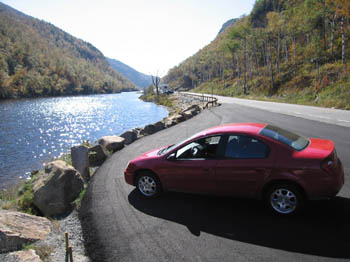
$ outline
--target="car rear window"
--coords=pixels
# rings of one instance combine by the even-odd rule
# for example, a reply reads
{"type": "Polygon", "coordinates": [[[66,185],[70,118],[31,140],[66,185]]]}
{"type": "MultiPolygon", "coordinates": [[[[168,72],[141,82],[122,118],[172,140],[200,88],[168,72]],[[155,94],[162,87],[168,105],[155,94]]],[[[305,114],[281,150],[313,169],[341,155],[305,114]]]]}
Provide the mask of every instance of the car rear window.
{"type": "Polygon", "coordinates": [[[284,144],[298,151],[301,151],[307,147],[309,143],[309,140],[302,136],[296,134],[290,131],[271,125],[268,125],[260,131],[260,135],[271,138],[284,144]]]}

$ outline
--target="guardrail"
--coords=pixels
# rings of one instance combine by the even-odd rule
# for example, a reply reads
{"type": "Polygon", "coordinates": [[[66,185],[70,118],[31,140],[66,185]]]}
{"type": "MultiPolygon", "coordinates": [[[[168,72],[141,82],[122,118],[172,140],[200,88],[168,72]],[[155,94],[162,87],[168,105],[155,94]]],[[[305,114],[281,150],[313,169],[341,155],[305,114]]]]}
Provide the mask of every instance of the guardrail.
{"type": "Polygon", "coordinates": [[[212,96],[207,96],[203,94],[199,95],[188,93],[181,93],[182,95],[186,97],[190,97],[200,101],[201,102],[206,103],[204,107],[205,108],[207,108],[209,105],[210,103],[212,106],[216,106],[218,101],[218,99],[212,96]]]}

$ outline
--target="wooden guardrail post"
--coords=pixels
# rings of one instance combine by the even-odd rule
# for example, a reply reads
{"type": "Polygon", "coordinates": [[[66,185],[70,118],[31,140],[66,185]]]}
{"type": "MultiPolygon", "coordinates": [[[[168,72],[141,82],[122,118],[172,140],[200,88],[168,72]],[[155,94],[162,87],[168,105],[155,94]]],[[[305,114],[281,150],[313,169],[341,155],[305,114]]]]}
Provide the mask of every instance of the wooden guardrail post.
{"type": "Polygon", "coordinates": [[[68,256],[68,261],[73,262],[73,253],[72,248],[73,247],[69,246],[69,237],[68,232],[65,232],[64,234],[65,238],[65,242],[66,254],[66,260],[68,256]]]}
{"type": "Polygon", "coordinates": [[[68,247],[69,261],[72,262],[73,262],[73,256],[72,247],[70,246],[68,247]]]}
{"type": "Polygon", "coordinates": [[[66,232],[64,233],[65,237],[65,241],[66,253],[68,253],[69,243],[68,233],[66,232]]]}

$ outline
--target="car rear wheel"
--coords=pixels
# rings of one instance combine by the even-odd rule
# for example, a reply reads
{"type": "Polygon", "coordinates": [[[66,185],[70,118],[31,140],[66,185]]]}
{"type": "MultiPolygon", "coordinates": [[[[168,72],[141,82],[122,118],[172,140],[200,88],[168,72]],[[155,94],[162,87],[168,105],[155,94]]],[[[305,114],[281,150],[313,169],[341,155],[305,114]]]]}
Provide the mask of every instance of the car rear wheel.
{"type": "Polygon", "coordinates": [[[157,176],[150,172],[143,172],[137,177],[136,182],[136,186],[140,194],[148,198],[150,198],[158,196],[162,191],[161,183],[160,182],[157,176]]]}
{"type": "Polygon", "coordinates": [[[278,184],[271,187],[268,191],[266,197],[266,202],[271,212],[278,215],[287,216],[291,216],[296,214],[300,211],[304,201],[301,191],[296,186],[288,184],[278,184]]]}

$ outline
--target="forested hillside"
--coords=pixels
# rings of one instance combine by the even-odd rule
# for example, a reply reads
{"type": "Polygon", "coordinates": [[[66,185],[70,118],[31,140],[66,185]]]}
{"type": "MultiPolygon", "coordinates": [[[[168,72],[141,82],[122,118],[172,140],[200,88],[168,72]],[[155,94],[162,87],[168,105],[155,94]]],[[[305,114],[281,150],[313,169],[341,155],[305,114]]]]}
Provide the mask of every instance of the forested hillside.
{"type": "Polygon", "coordinates": [[[150,75],[147,75],[139,72],[127,65],[117,60],[109,58],[107,58],[108,63],[118,72],[135,84],[137,86],[141,88],[145,88],[150,86],[152,84],[152,80],[150,75]]]}
{"type": "Polygon", "coordinates": [[[15,10],[8,6],[0,3],[0,98],[23,97],[51,96],[81,94],[104,93],[109,93],[118,92],[122,90],[130,90],[134,88],[133,84],[110,67],[102,53],[90,44],[74,37],[54,26],[46,22],[33,18],[15,10]]]}
{"type": "Polygon", "coordinates": [[[174,88],[187,90],[195,87],[195,91],[242,97],[269,99],[294,103],[310,104],[333,107],[350,109],[350,69],[349,62],[350,45],[349,38],[350,0],[257,0],[250,15],[241,18],[228,28],[211,43],[197,53],[169,71],[162,81],[169,84],[174,88]]]}
{"type": "Polygon", "coordinates": [[[232,18],[234,19],[231,19],[225,22],[222,26],[222,27],[218,33],[218,35],[219,35],[224,32],[227,28],[232,26],[238,19],[236,18],[232,18]]]}

